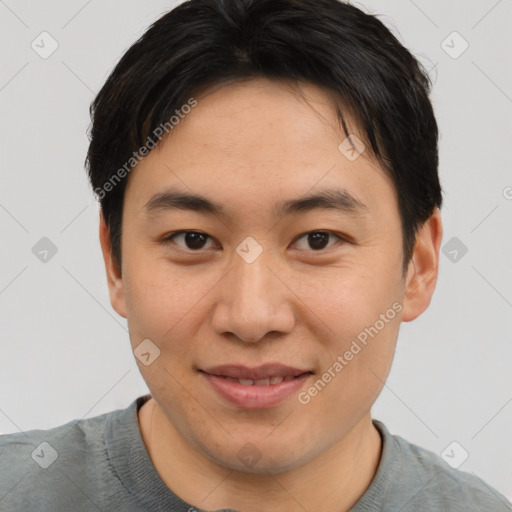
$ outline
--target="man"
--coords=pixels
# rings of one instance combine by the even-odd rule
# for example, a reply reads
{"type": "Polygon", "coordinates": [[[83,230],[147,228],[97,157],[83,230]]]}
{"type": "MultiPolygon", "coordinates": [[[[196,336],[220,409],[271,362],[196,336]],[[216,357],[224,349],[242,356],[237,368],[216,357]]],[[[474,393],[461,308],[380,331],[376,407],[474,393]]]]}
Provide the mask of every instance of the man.
{"type": "Polygon", "coordinates": [[[100,202],[100,237],[112,307],[128,321],[131,346],[151,395],[137,398],[129,408],[47,430],[4,436],[1,441],[1,510],[158,510],[319,511],[510,511],[506,499],[475,476],[451,469],[438,456],[391,434],[370,412],[389,372],[401,322],[414,320],[428,307],[436,284],[442,229],[436,122],[428,96],[429,81],[414,58],[376,18],[338,0],[189,0],[162,17],[126,52],[93,103],[91,141],[87,159],[89,178],[100,202]],[[37,458],[49,460],[44,471],[34,464],[37,458]]]}

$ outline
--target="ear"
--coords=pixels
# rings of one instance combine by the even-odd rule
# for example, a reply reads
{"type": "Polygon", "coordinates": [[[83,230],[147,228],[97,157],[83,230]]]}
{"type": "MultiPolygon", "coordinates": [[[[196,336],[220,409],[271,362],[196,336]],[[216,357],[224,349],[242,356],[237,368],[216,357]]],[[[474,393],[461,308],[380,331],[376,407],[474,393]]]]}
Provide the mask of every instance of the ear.
{"type": "Polygon", "coordinates": [[[99,232],[100,242],[104,260],[110,299],[112,306],[117,313],[126,319],[126,309],[124,291],[124,287],[121,273],[116,264],[113,255],[110,240],[110,231],[106,223],[102,210],[100,207],[99,216],[99,232]]]}
{"type": "Polygon", "coordinates": [[[413,320],[426,310],[429,305],[435,289],[438,273],[439,253],[443,232],[440,210],[436,207],[430,218],[422,225],[417,234],[412,258],[410,262],[405,280],[402,320],[407,322],[413,320]]]}

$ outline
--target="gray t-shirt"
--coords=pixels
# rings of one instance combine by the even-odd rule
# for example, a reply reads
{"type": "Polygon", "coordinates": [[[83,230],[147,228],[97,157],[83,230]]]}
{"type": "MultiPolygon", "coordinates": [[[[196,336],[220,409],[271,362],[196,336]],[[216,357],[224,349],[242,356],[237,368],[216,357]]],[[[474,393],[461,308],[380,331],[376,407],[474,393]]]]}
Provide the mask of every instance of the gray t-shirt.
{"type": "MultiPolygon", "coordinates": [[[[46,430],[36,430],[0,436],[0,511],[49,511],[53,512],[114,511],[188,512],[202,510],[183,501],[170,490],[160,478],[148,454],[139,430],[137,412],[150,395],[138,397],[128,408],[87,419],[75,420],[61,426],[46,430]]],[[[383,423],[373,420],[383,439],[382,456],[374,480],[349,512],[437,512],[457,511],[464,512],[499,512],[512,510],[511,504],[500,494],[474,475],[453,469],[434,453],[412,444],[400,437],[389,433],[383,423]]]]}

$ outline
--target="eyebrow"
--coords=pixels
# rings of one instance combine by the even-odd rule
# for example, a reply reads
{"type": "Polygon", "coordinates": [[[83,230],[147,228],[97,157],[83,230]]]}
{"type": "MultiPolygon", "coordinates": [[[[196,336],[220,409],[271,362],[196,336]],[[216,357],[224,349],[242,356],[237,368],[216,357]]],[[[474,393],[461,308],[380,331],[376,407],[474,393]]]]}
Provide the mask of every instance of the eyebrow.
{"type": "MultiPolygon", "coordinates": [[[[315,210],[335,210],[342,213],[353,215],[364,215],[368,213],[369,209],[363,202],[344,189],[322,189],[313,194],[280,202],[274,206],[274,214],[278,219],[292,214],[303,213],[315,210]]],[[[148,217],[153,217],[164,211],[177,209],[186,210],[227,218],[229,216],[224,206],[219,203],[201,195],[171,189],[155,194],[144,206],[144,211],[148,217]]]]}

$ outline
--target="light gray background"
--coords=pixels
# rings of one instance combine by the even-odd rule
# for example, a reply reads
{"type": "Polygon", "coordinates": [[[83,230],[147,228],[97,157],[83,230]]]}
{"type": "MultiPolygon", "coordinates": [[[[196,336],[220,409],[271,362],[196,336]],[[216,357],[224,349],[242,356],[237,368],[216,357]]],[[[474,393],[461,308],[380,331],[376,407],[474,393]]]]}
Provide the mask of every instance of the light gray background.
{"type": "MultiPolygon", "coordinates": [[[[1,246],[0,261],[0,433],[56,426],[76,418],[89,417],[126,406],[137,396],[147,392],[130,349],[126,323],[110,306],[98,236],[98,208],[86,180],[83,164],[88,144],[89,104],[122,54],[159,16],[173,7],[175,2],[158,0],[62,1],[29,2],[17,0],[0,0],[0,165],[1,173],[0,206],[1,246]],[[42,31],[48,31],[60,46],[48,59],[42,59],[30,46],[42,31]],[[44,264],[31,251],[40,238],[47,237],[59,248],[57,254],[44,264]]],[[[469,250],[454,263],[442,253],[437,289],[429,309],[418,320],[402,325],[393,370],[372,412],[394,433],[440,454],[454,440],[470,454],[459,469],[475,473],[512,500],[512,235],[512,174],[511,169],[512,115],[512,0],[431,1],[382,0],[355,3],[364,10],[377,12],[394,33],[426,66],[435,81],[433,99],[440,128],[440,177],[445,192],[443,245],[456,236],[469,250]],[[440,45],[455,30],[469,43],[469,48],[455,60],[440,45]]],[[[460,39],[453,35],[446,41],[452,54],[462,48],[460,39]]]]}

